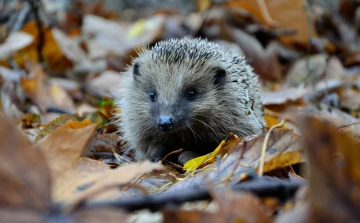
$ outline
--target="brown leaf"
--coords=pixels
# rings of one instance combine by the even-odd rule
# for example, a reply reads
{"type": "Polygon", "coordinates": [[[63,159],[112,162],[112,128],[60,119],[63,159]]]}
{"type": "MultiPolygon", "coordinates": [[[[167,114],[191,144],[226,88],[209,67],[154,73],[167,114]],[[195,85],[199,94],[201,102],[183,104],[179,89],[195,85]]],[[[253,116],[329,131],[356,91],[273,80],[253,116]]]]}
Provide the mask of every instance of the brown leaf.
{"type": "Polygon", "coordinates": [[[223,219],[222,219],[220,215],[203,211],[194,210],[190,211],[182,210],[164,210],[162,211],[164,218],[163,222],[166,223],[181,223],[185,222],[192,223],[209,223],[222,222],[223,219]]]}
{"type": "Polygon", "coordinates": [[[83,151],[81,156],[86,157],[93,157],[94,152],[106,152],[110,153],[117,152],[117,153],[121,151],[122,147],[120,146],[121,142],[119,136],[116,132],[110,133],[103,133],[99,131],[96,131],[94,135],[87,144],[84,150],[83,151]]]}
{"type": "Polygon", "coordinates": [[[110,92],[114,92],[118,90],[120,84],[121,76],[119,72],[111,71],[107,70],[107,71],[102,72],[102,74],[94,79],[93,79],[86,83],[86,87],[88,92],[92,93],[95,95],[104,96],[110,92]]]}
{"type": "Polygon", "coordinates": [[[359,143],[354,138],[347,134],[339,132],[336,127],[327,122],[322,121],[314,117],[306,117],[301,121],[302,125],[302,130],[309,159],[310,174],[309,181],[309,194],[311,198],[310,205],[311,215],[311,221],[316,222],[356,222],[360,220],[360,162],[358,161],[360,157],[359,143]]]}
{"type": "Polygon", "coordinates": [[[244,32],[237,28],[228,25],[224,25],[223,28],[225,32],[229,37],[230,39],[238,44],[244,52],[245,56],[251,60],[251,64],[254,69],[255,73],[256,73],[261,77],[265,79],[269,79],[274,80],[281,78],[281,71],[278,56],[277,44],[273,43],[269,44],[265,50],[258,40],[254,37],[244,32]]]}
{"type": "Polygon", "coordinates": [[[216,191],[212,191],[212,196],[216,201],[219,205],[220,209],[219,213],[218,213],[225,222],[238,222],[255,223],[259,222],[266,223],[270,223],[269,214],[269,210],[266,210],[264,206],[261,206],[261,200],[251,194],[247,193],[240,193],[229,191],[224,192],[216,191]],[[268,213],[265,212],[268,211],[268,213]]]}
{"type": "Polygon", "coordinates": [[[0,141],[0,177],[1,181],[0,200],[0,206],[18,206],[45,209],[51,207],[50,192],[50,173],[46,163],[46,161],[41,151],[37,148],[32,148],[19,130],[11,123],[10,123],[8,118],[1,114],[0,115],[0,134],[2,138],[0,141]]]}
{"type": "MultiPolygon", "coordinates": [[[[292,29],[296,30],[296,35],[290,36],[281,36],[280,39],[283,43],[288,44],[300,43],[306,45],[308,41],[308,30],[307,19],[305,2],[301,0],[265,0],[263,6],[259,5],[259,1],[245,0],[240,1],[230,1],[230,6],[239,6],[244,9],[248,11],[254,15],[267,25],[270,25],[265,18],[265,13],[260,9],[264,6],[267,10],[273,20],[279,24],[279,28],[292,29]]],[[[313,37],[317,36],[312,25],[311,36],[313,37]]]]}
{"type": "Polygon", "coordinates": [[[290,70],[287,75],[287,83],[291,86],[297,86],[300,84],[305,84],[312,83],[309,81],[313,80],[315,82],[321,78],[322,78],[325,73],[327,66],[327,57],[329,57],[325,54],[320,54],[312,56],[308,58],[306,58],[306,57],[296,61],[296,62],[290,70]]]}
{"type": "Polygon", "coordinates": [[[30,209],[16,209],[1,207],[0,210],[1,221],[3,222],[22,223],[44,223],[45,221],[45,217],[37,212],[30,209]]]}
{"type": "Polygon", "coordinates": [[[103,222],[112,223],[126,222],[129,215],[122,210],[114,208],[108,208],[106,209],[97,209],[91,210],[93,209],[83,210],[79,210],[69,216],[72,218],[73,222],[86,223],[99,223],[103,222]]]}
{"type": "Polygon", "coordinates": [[[46,158],[49,162],[49,166],[52,174],[52,178],[56,179],[58,174],[60,174],[66,170],[74,168],[79,158],[81,153],[96,127],[95,125],[91,125],[84,128],[78,129],[68,129],[64,127],[60,127],[55,130],[49,135],[39,141],[38,145],[44,153],[46,158]]]}
{"type": "MultiPolygon", "coordinates": [[[[82,151],[92,135],[96,125],[92,125],[78,129],[68,129],[64,127],[59,127],[48,136],[39,141],[39,146],[43,151],[49,163],[53,184],[53,199],[56,201],[66,201],[74,204],[88,198],[91,198],[100,191],[128,183],[139,174],[156,169],[161,169],[161,165],[147,162],[140,164],[130,164],[114,169],[110,169],[106,166],[102,162],[85,158],[79,159],[82,151]]],[[[114,199],[119,198],[119,192],[117,191],[110,195],[108,194],[107,199],[114,199]],[[115,197],[114,193],[118,194],[115,197]]]]}
{"type": "Polygon", "coordinates": [[[74,104],[72,100],[65,90],[64,90],[57,85],[51,82],[47,76],[43,69],[39,64],[33,63],[28,63],[29,67],[32,77],[28,78],[21,78],[20,83],[25,95],[30,98],[33,102],[37,104],[42,112],[46,112],[47,108],[57,108],[65,110],[72,112],[74,109],[74,104]]]}
{"type": "Polygon", "coordinates": [[[351,110],[358,110],[360,107],[360,93],[358,90],[354,90],[354,89],[349,88],[347,89],[342,89],[344,90],[340,91],[339,97],[340,95],[340,105],[343,109],[344,108],[351,110]]]}
{"type": "MultiPolygon", "coordinates": [[[[120,198],[121,194],[117,189],[119,185],[120,186],[125,185],[129,183],[137,176],[141,174],[146,172],[150,172],[155,169],[160,170],[163,168],[162,165],[146,161],[142,163],[135,163],[129,164],[119,167],[115,169],[106,169],[103,171],[99,171],[91,173],[91,174],[86,171],[82,171],[74,170],[64,173],[63,183],[62,187],[63,191],[57,199],[69,202],[69,204],[74,205],[82,202],[82,201],[90,199],[101,193],[98,192],[109,191],[112,187],[116,190],[102,198],[108,201],[111,200],[116,200],[120,198]],[[79,191],[79,188],[86,188],[85,190],[79,191]]],[[[91,160],[84,157],[84,161],[87,160],[91,160]]]]}

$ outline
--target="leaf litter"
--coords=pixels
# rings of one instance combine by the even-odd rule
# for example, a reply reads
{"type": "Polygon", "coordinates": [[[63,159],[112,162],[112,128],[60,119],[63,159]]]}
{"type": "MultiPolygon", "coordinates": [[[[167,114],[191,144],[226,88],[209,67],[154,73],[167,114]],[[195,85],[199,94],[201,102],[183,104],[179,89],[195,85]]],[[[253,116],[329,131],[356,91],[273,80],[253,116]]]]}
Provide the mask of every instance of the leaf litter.
{"type": "MultiPolygon", "coordinates": [[[[23,8],[25,13],[28,2],[19,2],[17,6],[6,4],[3,10],[4,18],[0,27],[0,76],[1,102],[0,129],[2,139],[0,143],[0,174],[2,189],[0,193],[0,214],[5,222],[49,222],[61,218],[76,222],[116,222],[137,216],[140,220],[142,214],[128,211],[147,208],[154,211],[158,222],[287,222],[291,219],[299,222],[320,221],[359,221],[358,209],[358,139],[360,135],[359,104],[359,61],[355,11],[348,9],[360,7],[359,3],[339,1],[337,8],[329,8],[316,2],[305,5],[305,1],[235,1],[221,2],[206,0],[198,0],[188,4],[192,9],[181,6],[171,6],[149,2],[147,6],[123,9],[118,12],[107,11],[102,0],[91,6],[75,0],[68,9],[55,6],[55,11],[66,16],[62,22],[46,13],[38,18],[36,7],[30,10],[33,17],[22,19],[16,11],[23,8]],[[113,123],[114,118],[118,113],[113,102],[122,80],[121,73],[144,44],[150,46],[159,40],[186,36],[210,39],[244,54],[260,78],[266,123],[263,134],[240,137],[230,133],[210,154],[196,158],[195,154],[186,154],[180,163],[172,163],[166,157],[162,163],[135,162],[113,123]],[[184,203],[202,200],[200,208],[186,209],[184,203]],[[22,23],[17,30],[9,28],[16,19],[22,23]],[[206,206],[217,206],[212,211],[206,206]]],[[[44,1],[43,10],[49,10],[52,1],[44,1]]]]}

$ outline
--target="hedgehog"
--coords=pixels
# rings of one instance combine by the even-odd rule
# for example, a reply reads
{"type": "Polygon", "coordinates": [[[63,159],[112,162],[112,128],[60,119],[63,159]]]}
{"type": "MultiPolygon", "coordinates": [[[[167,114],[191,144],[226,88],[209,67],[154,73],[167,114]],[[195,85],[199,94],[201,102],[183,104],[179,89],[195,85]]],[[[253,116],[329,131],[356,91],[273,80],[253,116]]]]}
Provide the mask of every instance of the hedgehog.
{"type": "Polygon", "coordinates": [[[172,39],[158,42],[151,48],[143,48],[137,58],[133,59],[131,64],[122,75],[122,80],[116,103],[121,111],[116,123],[127,148],[134,151],[134,160],[142,160],[149,159],[153,161],[161,160],[165,155],[175,150],[181,149],[202,155],[213,151],[220,142],[228,137],[230,132],[240,136],[260,134],[265,123],[259,89],[258,77],[243,57],[230,50],[226,50],[216,43],[203,39],[181,38],[183,39],[172,39]]]}

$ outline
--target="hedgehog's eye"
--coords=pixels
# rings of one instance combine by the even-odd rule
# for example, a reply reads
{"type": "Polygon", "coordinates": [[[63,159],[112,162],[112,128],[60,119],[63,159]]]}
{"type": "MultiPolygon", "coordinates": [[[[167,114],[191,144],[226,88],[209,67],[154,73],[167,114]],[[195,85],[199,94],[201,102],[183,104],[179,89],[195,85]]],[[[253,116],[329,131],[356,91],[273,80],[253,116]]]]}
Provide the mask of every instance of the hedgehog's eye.
{"type": "Polygon", "coordinates": [[[150,98],[152,102],[155,102],[156,100],[157,95],[156,91],[152,91],[150,94],[150,98]]]}
{"type": "Polygon", "coordinates": [[[194,100],[196,98],[197,94],[196,90],[194,89],[188,89],[185,94],[186,98],[189,100],[194,100]]]}

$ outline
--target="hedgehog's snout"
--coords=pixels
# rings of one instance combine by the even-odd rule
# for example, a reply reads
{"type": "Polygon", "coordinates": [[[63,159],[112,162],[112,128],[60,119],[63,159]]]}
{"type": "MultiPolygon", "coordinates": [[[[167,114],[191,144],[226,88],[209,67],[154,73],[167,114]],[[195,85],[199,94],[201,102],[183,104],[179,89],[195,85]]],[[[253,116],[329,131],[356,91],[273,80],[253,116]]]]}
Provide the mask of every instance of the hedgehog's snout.
{"type": "Polygon", "coordinates": [[[160,116],[159,120],[158,121],[158,129],[165,132],[165,131],[169,131],[173,129],[174,127],[174,122],[172,117],[168,116],[160,116]]]}

